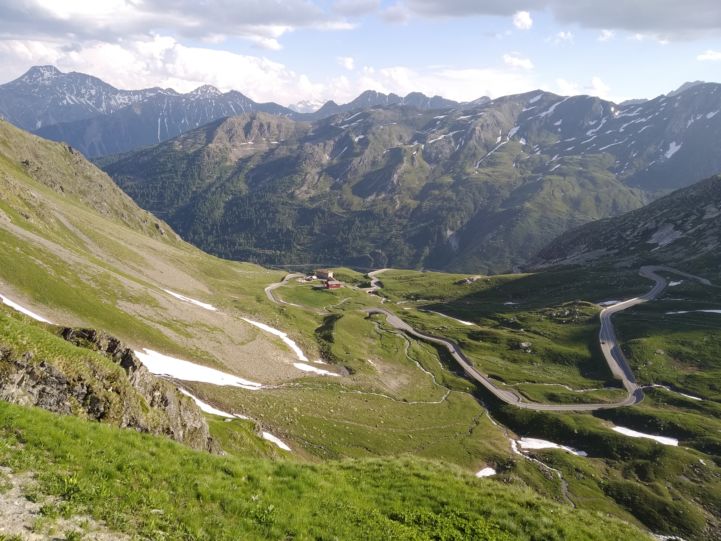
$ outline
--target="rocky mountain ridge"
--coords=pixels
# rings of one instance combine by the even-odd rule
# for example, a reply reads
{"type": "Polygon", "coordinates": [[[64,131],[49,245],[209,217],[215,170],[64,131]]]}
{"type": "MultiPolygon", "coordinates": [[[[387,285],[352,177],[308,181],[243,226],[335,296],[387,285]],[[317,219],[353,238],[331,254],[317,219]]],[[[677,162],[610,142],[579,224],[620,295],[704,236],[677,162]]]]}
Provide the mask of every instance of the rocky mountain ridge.
{"type": "Polygon", "coordinates": [[[25,406],[36,406],[57,413],[77,415],[86,418],[157,435],[163,435],[196,449],[216,452],[220,450],[211,437],[208,425],[202,413],[192,400],[179,392],[173,384],[153,376],[141,363],[130,349],[117,339],[105,333],[90,329],[65,328],[58,329],[58,335],[71,344],[97,353],[122,369],[125,379],[94,355],[78,353],[77,357],[84,365],[70,367],[43,355],[36,355],[32,350],[20,351],[0,345],[0,399],[25,406]]]}
{"type": "Polygon", "coordinates": [[[672,96],[622,106],[590,96],[564,97],[537,91],[440,111],[427,111],[396,105],[355,111],[308,123],[257,114],[219,121],[148,150],[109,160],[104,168],[142,206],[168,220],[185,238],[221,256],[270,264],[348,264],[364,267],[402,266],[471,272],[499,272],[519,267],[557,235],[588,222],[628,212],[664,194],[721,171],[721,150],[713,143],[721,129],[721,85],[699,83],[672,96]],[[224,132],[245,133],[245,139],[229,139],[224,132]],[[254,132],[260,124],[267,128],[264,136],[254,132]]]}
{"type": "Polygon", "coordinates": [[[203,85],[188,93],[179,93],[171,89],[154,88],[138,90],[120,90],[95,77],[76,72],[64,73],[52,66],[35,66],[19,78],[0,86],[0,116],[21,128],[36,132],[43,137],[68,143],[90,158],[125,152],[156,144],[223,117],[255,112],[264,112],[300,120],[314,120],[351,110],[376,106],[403,105],[426,109],[453,107],[459,103],[436,96],[429,97],[417,92],[404,97],[372,91],[365,92],[348,104],[339,105],[329,101],[318,108],[305,104],[298,110],[273,103],[258,103],[237,91],[222,92],[211,85],[203,85]]]}

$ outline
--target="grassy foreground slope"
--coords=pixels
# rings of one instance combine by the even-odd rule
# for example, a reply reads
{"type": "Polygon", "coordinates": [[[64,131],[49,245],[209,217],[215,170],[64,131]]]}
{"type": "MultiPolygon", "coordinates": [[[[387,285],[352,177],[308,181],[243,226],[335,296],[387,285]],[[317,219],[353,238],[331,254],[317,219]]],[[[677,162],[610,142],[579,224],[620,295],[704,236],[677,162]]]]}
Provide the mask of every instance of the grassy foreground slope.
{"type": "MultiPolygon", "coordinates": [[[[332,292],[312,289],[312,285],[292,281],[274,292],[289,304],[273,304],[262,289],[283,276],[278,272],[213,258],[180,241],[168,227],[134,205],[110,180],[66,147],[40,140],[0,123],[3,161],[0,173],[0,291],[57,323],[97,327],[117,335],[134,348],[148,348],[209,365],[267,385],[260,391],[187,382],[183,385],[217,408],[253,417],[257,422],[211,420],[211,431],[227,452],[243,456],[287,456],[311,463],[353,458],[360,464],[385,464],[378,478],[395,476],[399,457],[439,460],[452,465],[437,467],[448,473],[461,466],[468,474],[489,465],[498,471],[497,479],[522,491],[526,486],[554,500],[572,505],[601,511],[663,533],[691,534],[686,538],[704,539],[708,506],[699,511],[674,488],[657,497],[635,470],[626,468],[630,460],[651,460],[654,444],[624,442],[625,437],[611,432],[607,422],[588,416],[576,416],[565,423],[577,432],[555,430],[565,419],[548,415],[536,422],[504,416],[514,433],[492,419],[473,385],[453,371],[455,367],[436,348],[393,331],[380,317],[367,317],[361,309],[382,304],[380,298],[350,287],[332,292]],[[510,440],[526,435],[550,438],[567,445],[579,434],[594,436],[582,449],[599,450],[585,459],[556,450],[535,452],[532,459],[512,453],[510,440]],[[250,317],[288,332],[312,361],[322,357],[340,377],[312,377],[293,366],[298,359],[279,339],[248,324],[242,317],[250,317]],[[268,430],[289,444],[293,453],[270,452],[253,431],[268,430]],[[616,483],[628,482],[638,492],[608,492],[603,480],[611,478],[616,483]],[[166,289],[214,305],[216,311],[174,298],[166,289]],[[624,450],[622,456],[609,456],[608,448],[624,450]],[[627,493],[638,503],[634,509],[623,497],[627,493]],[[646,515],[650,503],[659,513],[646,515]]],[[[586,303],[617,294],[635,293],[639,285],[635,277],[534,275],[481,279],[467,286],[454,284],[463,276],[410,273],[390,272],[384,277],[385,305],[430,332],[453,336],[479,365],[492,368],[497,381],[548,401],[576,400],[582,392],[607,382],[594,347],[596,306],[586,303]],[[423,310],[428,309],[473,322],[471,326],[423,310]],[[531,335],[530,354],[522,344],[531,335]]],[[[687,469],[692,455],[680,450],[667,460],[682,467],[663,472],[663,481],[699,478],[687,469]]],[[[191,490],[226,510],[238,510],[214,492],[206,494],[200,479],[191,490]]],[[[411,492],[400,491],[398,497],[417,507],[413,483],[400,476],[411,492]]],[[[444,518],[408,518],[429,531],[444,518]]],[[[202,528],[215,527],[217,514],[204,507],[202,528]]],[[[330,476],[332,462],[317,466],[292,465],[330,476]]],[[[349,283],[364,285],[365,277],[344,269],[341,273],[349,283]]],[[[398,511],[379,503],[383,516],[371,524],[395,524],[382,518],[398,511]]],[[[104,483],[84,471],[80,478],[90,479],[89,494],[104,483]]],[[[710,459],[694,450],[709,463],[703,474],[716,475],[710,459]]],[[[148,523],[163,524],[164,515],[155,512],[148,523]]],[[[319,489],[300,494],[317,502],[319,489]]],[[[433,503],[434,512],[444,516],[450,511],[433,503]]],[[[434,496],[451,503],[454,499],[438,491],[434,496]]],[[[467,495],[480,506],[485,495],[467,495]]],[[[335,510],[325,499],[315,507],[335,510]]],[[[264,462],[259,472],[277,472],[264,462]]],[[[282,496],[268,504],[281,509],[282,496]]],[[[367,468],[353,482],[360,485],[367,468]]],[[[147,474],[148,486],[159,479],[147,474]]],[[[78,464],[94,463],[84,455],[78,464]]],[[[483,483],[463,476],[464,483],[483,483]]]]}
{"type": "Polygon", "coordinates": [[[46,515],[87,513],[106,522],[111,529],[150,539],[385,539],[584,540],[647,539],[644,533],[622,522],[594,513],[579,511],[544,500],[528,491],[474,478],[452,467],[416,459],[376,460],[332,462],[314,466],[293,463],[216,456],[195,452],[169,441],[49,413],[0,403],[0,463],[14,470],[35,472],[38,484],[33,498],[55,497],[43,510],[46,515]]]}
{"type": "Polygon", "coordinates": [[[241,320],[241,315],[283,327],[282,314],[267,303],[262,288],[282,275],[253,265],[224,261],[208,255],[180,240],[167,225],[136,206],[108,177],[67,146],[42,140],[0,121],[0,292],[50,320],[65,325],[86,326],[107,330],[135,349],[148,348],[195,362],[218,367],[251,380],[264,382],[290,379],[299,375],[292,367],[293,354],[274,339],[241,320]],[[168,290],[214,305],[218,311],[208,311],[173,297],[168,290]]]}
{"type": "MultiPolygon", "coordinates": [[[[475,478],[457,466],[410,456],[382,459],[359,459],[312,464],[287,455],[281,458],[272,445],[253,436],[253,427],[240,418],[228,423],[208,415],[212,432],[229,456],[222,457],[193,451],[166,439],[113,428],[113,409],[101,424],[0,402],[0,497],[11,484],[10,479],[32,477],[33,483],[26,483],[24,497],[42,505],[32,527],[35,534],[45,533],[59,520],[88,515],[114,532],[123,532],[142,539],[260,539],[277,538],[308,539],[621,539],[629,529],[641,540],[645,537],[639,530],[603,513],[581,512],[539,496],[528,488],[475,478]]],[[[65,342],[55,334],[56,328],[0,307],[0,344],[17,352],[31,353],[31,360],[60,368],[68,378],[79,381],[111,381],[97,372],[119,370],[101,356],[65,342]]],[[[127,385],[120,376],[109,383],[113,387],[127,385]]],[[[395,441],[386,442],[388,455],[393,453],[395,441]]],[[[381,439],[388,435],[380,429],[371,435],[381,439]]]]}

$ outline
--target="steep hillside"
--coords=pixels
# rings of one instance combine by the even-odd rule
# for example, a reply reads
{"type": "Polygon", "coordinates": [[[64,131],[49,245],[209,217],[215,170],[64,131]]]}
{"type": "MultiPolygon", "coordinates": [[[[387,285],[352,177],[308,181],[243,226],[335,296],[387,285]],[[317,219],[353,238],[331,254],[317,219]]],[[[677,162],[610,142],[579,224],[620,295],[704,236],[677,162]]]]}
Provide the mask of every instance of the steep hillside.
{"type": "MultiPolygon", "coordinates": [[[[503,404],[466,377],[441,347],[398,329],[377,310],[386,309],[424,332],[454,340],[474,365],[508,393],[549,407],[614,403],[621,392],[598,349],[597,306],[590,302],[613,295],[636,295],[648,285],[632,273],[597,271],[487,277],[396,271],[368,277],[348,269],[335,269],[345,287],[330,290],[303,278],[214,258],[179,240],[167,225],[138,208],[101,173],[64,145],[49,143],[0,122],[0,210],[0,298],[1,388],[9,400],[101,420],[101,410],[118,425],[144,429],[148,424],[126,423],[122,419],[158,419],[149,411],[130,407],[125,399],[138,394],[167,402],[152,386],[118,387],[117,378],[133,383],[140,363],[177,396],[176,385],[204,411],[213,443],[242,460],[190,454],[164,442],[127,432],[120,435],[100,425],[4,406],[0,431],[0,477],[13,489],[0,495],[1,511],[26,482],[48,518],[86,513],[113,529],[152,538],[243,538],[337,534],[341,538],[424,537],[577,538],[614,537],[616,520],[599,524],[584,509],[625,521],[624,536],[640,527],[697,541],[718,540],[718,428],[714,372],[673,383],[704,402],[668,406],[661,391],[620,419],[626,426],[670,435],[684,444],[677,447],[629,438],[598,412],[530,411],[503,404]],[[279,465],[246,457],[283,459],[279,465]],[[538,447],[531,438],[550,438],[538,447]]],[[[219,156],[234,165],[274,151],[282,140],[301,145],[321,127],[263,115],[232,123],[222,122],[172,143],[189,155],[219,156]]],[[[180,199],[193,199],[205,189],[201,173],[180,199]]],[[[705,341],[702,361],[717,358],[716,342],[705,341]]],[[[387,132],[403,135],[401,122],[387,132]]]]}
{"type": "Polygon", "coordinates": [[[483,539],[489,541],[529,541],[537,538],[582,541],[650,540],[649,536],[636,527],[593,511],[579,511],[541,498],[526,490],[472,477],[450,466],[413,459],[343,461],[310,466],[284,460],[280,462],[200,454],[163,440],[18,407],[0,403],[0,477],[4,487],[2,499],[10,509],[27,509],[12,522],[0,525],[4,536],[51,533],[53,526],[75,515],[86,528],[55,527],[53,539],[97,538],[87,531],[88,520],[103,522],[108,533],[103,539],[134,539],[231,540],[331,538],[355,540],[483,539]]]}
{"type": "Polygon", "coordinates": [[[49,320],[67,326],[85,327],[108,331],[137,352],[146,348],[224,369],[245,378],[278,381],[300,377],[304,372],[295,369],[290,361],[295,358],[280,342],[241,319],[241,314],[261,320],[278,319],[257,297],[258,291],[281,275],[254,266],[220,261],[179,240],[175,233],[165,224],[136,206],[108,177],[67,146],[42,140],[0,121],[0,269],[0,293],[49,320]],[[203,306],[195,305],[187,299],[205,299],[203,306]]]}
{"type": "Polygon", "coordinates": [[[589,265],[610,260],[626,266],[655,262],[686,268],[703,268],[716,273],[721,266],[721,177],[716,176],[666,196],[645,207],[618,217],[593,223],[564,234],[542,250],[531,264],[538,266],[577,264],[589,265]]]}
{"type": "MultiPolygon", "coordinates": [[[[127,156],[105,166],[108,173],[141,205],[168,220],[186,239],[222,257],[276,264],[350,264],[363,267],[401,266],[501,272],[518,264],[559,233],[586,222],[640,207],[644,200],[642,194],[621,184],[610,170],[612,157],[602,154],[562,159],[542,153],[538,145],[557,138],[554,118],[531,120],[526,135],[513,125],[531,96],[519,96],[482,109],[441,114],[408,108],[376,108],[309,124],[260,115],[243,116],[215,123],[160,146],[127,156]],[[272,132],[282,125],[285,134],[254,135],[256,125],[267,125],[272,132]],[[247,138],[228,139],[224,132],[242,132],[247,138]]],[[[550,108],[559,98],[543,94],[543,102],[550,108]]]]}
{"type": "Polygon", "coordinates": [[[219,447],[210,436],[208,424],[192,399],[184,395],[171,383],[154,376],[141,363],[131,350],[109,335],[94,330],[65,328],[34,322],[0,303],[0,400],[27,406],[38,406],[52,412],[76,416],[142,432],[167,436],[196,449],[207,451],[218,451],[219,447]]]}

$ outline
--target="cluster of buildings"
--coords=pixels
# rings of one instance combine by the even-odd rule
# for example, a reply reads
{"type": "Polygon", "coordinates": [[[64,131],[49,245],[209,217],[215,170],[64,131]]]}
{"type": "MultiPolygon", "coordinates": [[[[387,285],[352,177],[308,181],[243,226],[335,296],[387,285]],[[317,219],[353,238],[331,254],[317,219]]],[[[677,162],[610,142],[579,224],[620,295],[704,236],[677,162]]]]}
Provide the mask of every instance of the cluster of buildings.
{"type": "Polygon", "coordinates": [[[326,269],[316,269],[313,275],[308,276],[306,279],[311,280],[320,280],[324,281],[325,289],[338,289],[342,287],[342,283],[334,278],[333,271],[326,269]]]}

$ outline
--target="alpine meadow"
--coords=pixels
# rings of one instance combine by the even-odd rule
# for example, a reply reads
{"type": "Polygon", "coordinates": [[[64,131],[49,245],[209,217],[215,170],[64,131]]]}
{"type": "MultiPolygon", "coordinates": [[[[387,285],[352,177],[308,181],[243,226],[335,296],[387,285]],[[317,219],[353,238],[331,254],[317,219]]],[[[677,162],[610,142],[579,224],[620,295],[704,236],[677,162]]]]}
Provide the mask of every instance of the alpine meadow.
{"type": "Polygon", "coordinates": [[[227,540],[721,541],[721,78],[721,6],[708,0],[663,5],[649,0],[573,3],[550,0],[499,3],[455,0],[119,1],[11,0],[0,6],[0,382],[0,541],[227,540]]]}

